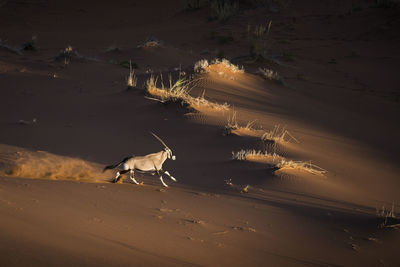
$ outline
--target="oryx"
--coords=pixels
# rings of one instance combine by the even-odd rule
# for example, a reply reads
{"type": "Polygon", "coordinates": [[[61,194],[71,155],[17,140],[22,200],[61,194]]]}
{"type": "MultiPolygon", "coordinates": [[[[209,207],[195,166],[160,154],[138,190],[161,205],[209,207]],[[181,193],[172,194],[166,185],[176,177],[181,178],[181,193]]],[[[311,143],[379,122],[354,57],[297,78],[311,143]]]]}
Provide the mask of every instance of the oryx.
{"type": "Polygon", "coordinates": [[[167,158],[170,159],[175,160],[176,156],[172,154],[172,150],[156,135],[154,133],[150,132],[152,135],[164,145],[164,150],[159,152],[150,154],[143,156],[132,156],[124,158],[122,161],[116,164],[107,166],[104,168],[103,172],[109,169],[113,169],[121,166],[121,168],[116,174],[116,176],[113,180],[114,183],[118,181],[121,175],[125,173],[130,172],[130,178],[135,184],[139,184],[134,177],[134,170],[141,172],[154,174],[157,173],[162,183],[165,187],[169,186],[163,181],[162,174],[165,174],[175,182],[176,182],[176,179],[170,175],[168,171],[164,171],[162,168],[163,164],[167,158]]]}

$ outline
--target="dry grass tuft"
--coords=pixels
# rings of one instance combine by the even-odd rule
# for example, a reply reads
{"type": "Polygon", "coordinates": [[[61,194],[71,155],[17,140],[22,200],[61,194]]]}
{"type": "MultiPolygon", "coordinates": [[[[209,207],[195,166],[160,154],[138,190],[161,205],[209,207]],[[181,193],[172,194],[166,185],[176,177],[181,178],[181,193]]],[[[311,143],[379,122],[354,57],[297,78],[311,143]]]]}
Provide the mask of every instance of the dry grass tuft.
{"type": "Polygon", "coordinates": [[[227,123],[224,128],[223,130],[223,134],[224,136],[232,134],[233,131],[237,131],[248,132],[256,131],[253,126],[256,122],[256,120],[250,121],[244,126],[240,126],[237,121],[237,113],[235,110],[232,114],[232,116],[228,116],[227,123]]]}
{"type": "Polygon", "coordinates": [[[232,152],[232,159],[242,161],[263,161],[271,164],[276,163],[278,163],[284,159],[284,158],[275,153],[261,152],[263,151],[257,150],[243,150],[243,149],[237,152],[232,152]]]}
{"type": "Polygon", "coordinates": [[[158,77],[151,76],[146,82],[146,89],[151,95],[159,97],[163,102],[171,101],[174,102],[179,101],[183,101],[189,97],[188,93],[190,89],[190,85],[188,80],[184,78],[179,78],[174,84],[171,79],[173,78],[169,77],[169,86],[165,86],[164,82],[160,82],[160,88],[157,87],[158,81],[158,77]]]}
{"type": "Polygon", "coordinates": [[[288,160],[281,156],[275,153],[271,153],[254,150],[241,150],[237,152],[232,152],[232,159],[242,161],[249,161],[260,162],[269,164],[273,165],[277,170],[288,169],[294,169],[308,172],[315,175],[319,175],[323,176],[328,172],[320,167],[310,162],[296,161],[288,160]]]}
{"type": "Polygon", "coordinates": [[[197,73],[206,73],[208,72],[207,69],[209,67],[209,63],[207,59],[202,59],[198,61],[194,64],[194,72],[197,73]]]}
{"type": "Polygon", "coordinates": [[[234,111],[231,116],[228,116],[227,123],[223,130],[223,136],[229,135],[233,133],[240,135],[260,136],[260,132],[265,132],[261,136],[261,141],[278,142],[283,143],[293,141],[297,143],[300,143],[290,132],[283,127],[281,129],[280,125],[276,125],[273,130],[269,131],[258,130],[254,128],[254,124],[255,124],[257,120],[250,121],[244,126],[239,125],[237,119],[237,113],[238,112],[234,111]]]}
{"type": "Polygon", "coordinates": [[[381,206],[383,207],[379,210],[377,207],[376,211],[379,222],[379,227],[382,228],[400,228],[400,218],[399,218],[395,215],[394,206],[394,201],[390,210],[385,208],[385,206],[381,206]]]}
{"type": "Polygon", "coordinates": [[[237,1],[221,0],[213,0],[211,1],[210,2],[210,6],[211,12],[210,19],[216,19],[220,21],[225,21],[232,17],[232,16],[236,15],[239,9],[239,5],[237,1]]]}
{"type": "Polygon", "coordinates": [[[248,36],[250,44],[250,55],[256,60],[260,60],[268,58],[267,54],[268,50],[268,38],[270,31],[272,23],[270,20],[267,26],[262,25],[256,26],[253,32],[251,31],[251,27],[249,24],[247,29],[248,33],[248,36]]]}
{"type": "Polygon", "coordinates": [[[258,72],[264,79],[276,82],[280,84],[284,84],[284,80],[283,79],[277,72],[270,69],[264,68],[259,68],[258,72]]]}
{"type": "Polygon", "coordinates": [[[241,193],[248,193],[249,191],[249,187],[251,186],[247,185],[243,187],[241,191],[241,193]]]}
{"type": "Polygon", "coordinates": [[[131,60],[129,63],[130,69],[130,71],[128,77],[126,79],[128,89],[131,89],[136,87],[137,85],[137,78],[132,67],[131,60]]]}
{"type": "Polygon", "coordinates": [[[78,54],[70,45],[65,48],[66,49],[61,50],[59,54],[56,58],[56,60],[60,61],[64,61],[65,65],[66,65],[70,62],[73,57],[77,57],[78,55],[78,54]]]}
{"type": "Polygon", "coordinates": [[[58,61],[60,61],[64,62],[64,65],[68,65],[71,61],[73,59],[75,59],[79,61],[90,61],[99,62],[100,60],[94,57],[86,56],[79,54],[73,47],[69,45],[64,49],[61,50],[59,54],[55,59],[58,61]]]}
{"type": "Polygon", "coordinates": [[[293,169],[305,171],[315,175],[319,175],[324,176],[327,172],[326,170],[316,165],[311,163],[312,162],[295,161],[283,159],[276,166],[277,168],[282,169],[293,169]]]}
{"type": "Polygon", "coordinates": [[[208,60],[204,59],[197,61],[194,66],[194,71],[197,73],[206,73],[210,72],[212,66],[216,66],[221,67],[226,71],[229,71],[233,73],[244,73],[244,68],[233,64],[228,60],[224,58],[222,59],[215,59],[209,63],[208,60]]]}
{"type": "Polygon", "coordinates": [[[273,130],[266,132],[261,136],[261,139],[264,141],[283,142],[288,142],[292,140],[293,140],[297,143],[300,143],[294,136],[290,134],[290,132],[283,127],[282,129],[280,126],[281,125],[276,125],[273,130]]]}
{"type": "Polygon", "coordinates": [[[158,97],[162,103],[171,102],[179,102],[187,104],[194,108],[199,107],[199,108],[203,107],[210,108],[216,110],[228,110],[230,106],[226,103],[222,104],[212,102],[205,99],[204,94],[198,97],[192,97],[189,93],[191,89],[195,86],[198,80],[189,80],[181,76],[176,82],[172,82],[171,75],[169,78],[169,86],[165,86],[165,85],[161,80],[159,84],[161,88],[157,87],[158,81],[158,76],[157,78],[152,75],[146,82],[146,86],[147,92],[153,96],[158,97]]]}

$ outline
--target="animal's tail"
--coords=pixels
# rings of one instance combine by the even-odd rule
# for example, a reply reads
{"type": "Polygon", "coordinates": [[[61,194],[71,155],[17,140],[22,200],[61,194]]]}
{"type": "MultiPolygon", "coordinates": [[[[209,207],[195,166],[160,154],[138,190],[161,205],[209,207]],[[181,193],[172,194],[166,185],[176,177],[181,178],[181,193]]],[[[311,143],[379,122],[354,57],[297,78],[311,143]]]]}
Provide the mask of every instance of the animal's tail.
{"type": "Polygon", "coordinates": [[[122,162],[112,165],[109,165],[104,168],[103,171],[104,172],[109,169],[113,169],[120,166],[122,163],[122,162]]]}
{"type": "Polygon", "coordinates": [[[104,172],[109,169],[113,169],[120,166],[120,165],[124,163],[129,159],[133,157],[132,156],[124,158],[121,162],[118,163],[113,165],[109,165],[104,168],[103,171],[104,172]]]}

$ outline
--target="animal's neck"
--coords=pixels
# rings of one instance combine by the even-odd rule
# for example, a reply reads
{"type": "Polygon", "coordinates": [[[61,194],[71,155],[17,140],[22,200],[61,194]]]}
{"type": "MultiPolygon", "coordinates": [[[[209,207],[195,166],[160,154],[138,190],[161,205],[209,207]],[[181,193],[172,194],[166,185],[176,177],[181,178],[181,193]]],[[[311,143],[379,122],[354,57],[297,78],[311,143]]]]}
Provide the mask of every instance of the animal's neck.
{"type": "Polygon", "coordinates": [[[161,150],[162,156],[163,161],[167,159],[168,155],[168,152],[164,150],[162,152],[161,150]]]}

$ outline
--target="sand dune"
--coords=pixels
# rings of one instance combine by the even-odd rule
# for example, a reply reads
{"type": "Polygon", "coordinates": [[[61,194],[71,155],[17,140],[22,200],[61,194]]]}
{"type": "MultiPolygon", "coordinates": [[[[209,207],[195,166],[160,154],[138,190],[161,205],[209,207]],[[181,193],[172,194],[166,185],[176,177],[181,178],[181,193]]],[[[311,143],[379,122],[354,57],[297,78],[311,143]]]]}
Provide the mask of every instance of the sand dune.
{"type": "Polygon", "coordinates": [[[240,1],[239,12],[227,21],[212,20],[209,1],[202,1],[198,10],[180,1],[118,1],[112,3],[68,1],[0,1],[0,230],[0,265],[11,266],[373,266],[398,266],[400,194],[399,166],[398,81],[398,7],[392,6],[384,8],[365,1],[282,1],[240,1]],[[102,172],[105,165],[113,164],[130,155],[140,156],[159,151],[164,147],[148,132],[154,132],[164,140],[177,157],[176,161],[167,160],[164,166],[179,182],[164,179],[170,188],[164,188],[156,175],[136,173],[139,187],[124,176],[120,184],[109,183],[117,170],[102,172]],[[138,82],[127,88],[130,61],[138,82]],[[32,51],[24,48],[29,40],[37,40],[32,51]],[[158,45],[145,46],[146,39],[158,45]]]}

